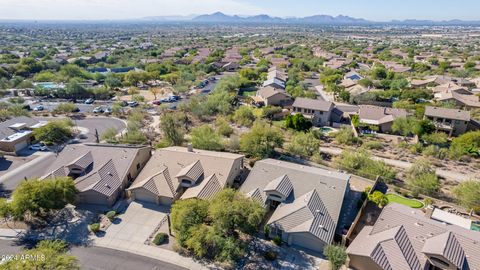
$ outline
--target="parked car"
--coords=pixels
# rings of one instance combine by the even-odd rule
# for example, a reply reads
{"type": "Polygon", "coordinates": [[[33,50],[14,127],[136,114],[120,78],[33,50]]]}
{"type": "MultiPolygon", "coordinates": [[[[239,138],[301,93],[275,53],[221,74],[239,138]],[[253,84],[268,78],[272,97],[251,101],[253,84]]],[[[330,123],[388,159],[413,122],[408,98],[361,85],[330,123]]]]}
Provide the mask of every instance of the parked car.
{"type": "Polygon", "coordinates": [[[156,105],[160,105],[163,103],[159,100],[155,100],[151,103],[153,104],[156,105]]]}
{"type": "Polygon", "coordinates": [[[112,108],[111,107],[107,107],[104,112],[106,114],[111,114],[112,112],[112,108]]]}
{"type": "Polygon", "coordinates": [[[133,107],[137,107],[139,105],[138,102],[134,101],[130,101],[129,103],[128,101],[128,106],[133,107]]]}
{"type": "Polygon", "coordinates": [[[86,102],[83,103],[88,104],[93,104],[95,100],[91,98],[90,98],[84,101],[86,102]]]}
{"type": "Polygon", "coordinates": [[[29,148],[30,150],[39,151],[47,151],[48,149],[48,148],[45,144],[41,143],[37,143],[37,144],[30,145],[29,148]]]}
{"type": "Polygon", "coordinates": [[[93,109],[93,113],[103,113],[103,111],[104,111],[102,107],[96,107],[93,109]]]}
{"type": "Polygon", "coordinates": [[[173,95],[169,97],[171,98],[169,99],[172,99],[174,101],[178,101],[180,98],[181,97],[177,95],[173,95]]]}
{"type": "Polygon", "coordinates": [[[208,80],[211,81],[216,81],[217,80],[216,77],[209,77],[208,80]]]}
{"type": "Polygon", "coordinates": [[[43,111],[44,109],[44,107],[40,105],[36,106],[33,108],[33,111],[43,111]]]}

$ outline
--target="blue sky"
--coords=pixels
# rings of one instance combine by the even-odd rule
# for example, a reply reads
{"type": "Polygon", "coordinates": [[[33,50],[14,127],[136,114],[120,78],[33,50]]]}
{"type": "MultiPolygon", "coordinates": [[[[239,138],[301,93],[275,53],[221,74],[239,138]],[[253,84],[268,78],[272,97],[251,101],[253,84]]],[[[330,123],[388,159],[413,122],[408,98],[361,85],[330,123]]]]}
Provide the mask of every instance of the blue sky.
{"type": "Polygon", "coordinates": [[[339,14],[379,21],[384,21],[394,19],[422,19],[445,20],[451,19],[480,20],[480,0],[474,0],[327,0],[0,0],[0,19],[121,19],[138,18],[148,16],[177,15],[202,14],[220,11],[229,14],[239,14],[243,15],[262,14],[285,17],[298,17],[319,14],[335,15],[339,14]]]}

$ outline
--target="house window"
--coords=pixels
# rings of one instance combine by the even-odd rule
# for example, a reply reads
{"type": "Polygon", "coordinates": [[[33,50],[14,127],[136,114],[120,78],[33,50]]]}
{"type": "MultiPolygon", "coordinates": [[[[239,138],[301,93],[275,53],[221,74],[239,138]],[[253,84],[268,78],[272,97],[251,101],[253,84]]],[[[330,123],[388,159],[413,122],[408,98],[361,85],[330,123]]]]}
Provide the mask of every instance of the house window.
{"type": "Polygon", "coordinates": [[[322,115],[323,115],[323,111],[319,111],[319,114],[322,115]]]}

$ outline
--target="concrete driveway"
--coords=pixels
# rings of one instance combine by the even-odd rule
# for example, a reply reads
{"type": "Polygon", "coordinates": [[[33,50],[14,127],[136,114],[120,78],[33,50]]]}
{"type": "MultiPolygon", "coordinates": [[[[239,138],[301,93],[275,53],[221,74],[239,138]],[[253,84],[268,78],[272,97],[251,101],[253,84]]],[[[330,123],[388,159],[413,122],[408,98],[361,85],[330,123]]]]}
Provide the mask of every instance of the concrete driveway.
{"type": "Polygon", "coordinates": [[[131,202],[125,212],[117,217],[113,224],[108,227],[104,235],[96,239],[94,243],[108,246],[113,248],[118,247],[118,249],[128,250],[129,249],[136,244],[143,244],[155,230],[166,215],[168,210],[167,208],[151,204],[135,202],[131,202]]]}

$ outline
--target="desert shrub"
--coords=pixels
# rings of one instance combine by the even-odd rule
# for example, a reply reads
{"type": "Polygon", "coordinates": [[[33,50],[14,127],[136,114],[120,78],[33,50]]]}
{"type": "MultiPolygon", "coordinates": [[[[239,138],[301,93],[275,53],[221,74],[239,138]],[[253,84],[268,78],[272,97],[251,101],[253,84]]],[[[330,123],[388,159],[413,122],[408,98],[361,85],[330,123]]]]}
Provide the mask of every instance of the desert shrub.
{"type": "Polygon", "coordinates": [[[371,179],[375,179],[379,175],[383,181],[388,182],[395,177],[396,174],[394,170],[383,161],[373,160],[369,154],[364,150],[354,152],[352,151],[343,151],[342,154],[334,159],[334,163],[337,168],[344,170],[357,175],[371,179]]]}
{"type": "Polygon", "coordinates": [[[89,225],[90,229],[93,233],[96,233],[100,231],[100,224],[98,223],[94,223],[89,225]]]}
{"type": "Polygon", "coordinates": [[[272,240],[276,245],[280,246],[282,244],[282,240],[281,237],[277,236],[275,236],[272,240]]]}
{"type": "Polygon", "coordinates": [[[116,213],[115,211],[110,211],[106,213],[106,217],[111,221],[113,221],[115,217],[116,213]]]}
{"type": "Polygon", "coordinates": [[[275,251],[269,250],[270,251],[266,251],[264,254],[265,259],[269,261],[273,261],[277,259],[277,253],[275,251]]]}
{"type": "Polygon", "coordinates": [[[378,150],[383,149],[383,144],[381,142],[375,141],[369,141],[362,145],[367,149],[374,150],[378,150]]]}
{"type": "Polygon", "coordinates": [[[156,245],[160,245],[164,243],[165,243],[165,241],[169,238],[168,234],[164,233],[159,233],[157,234],[156,234],[152,242],[156,245]]]}

